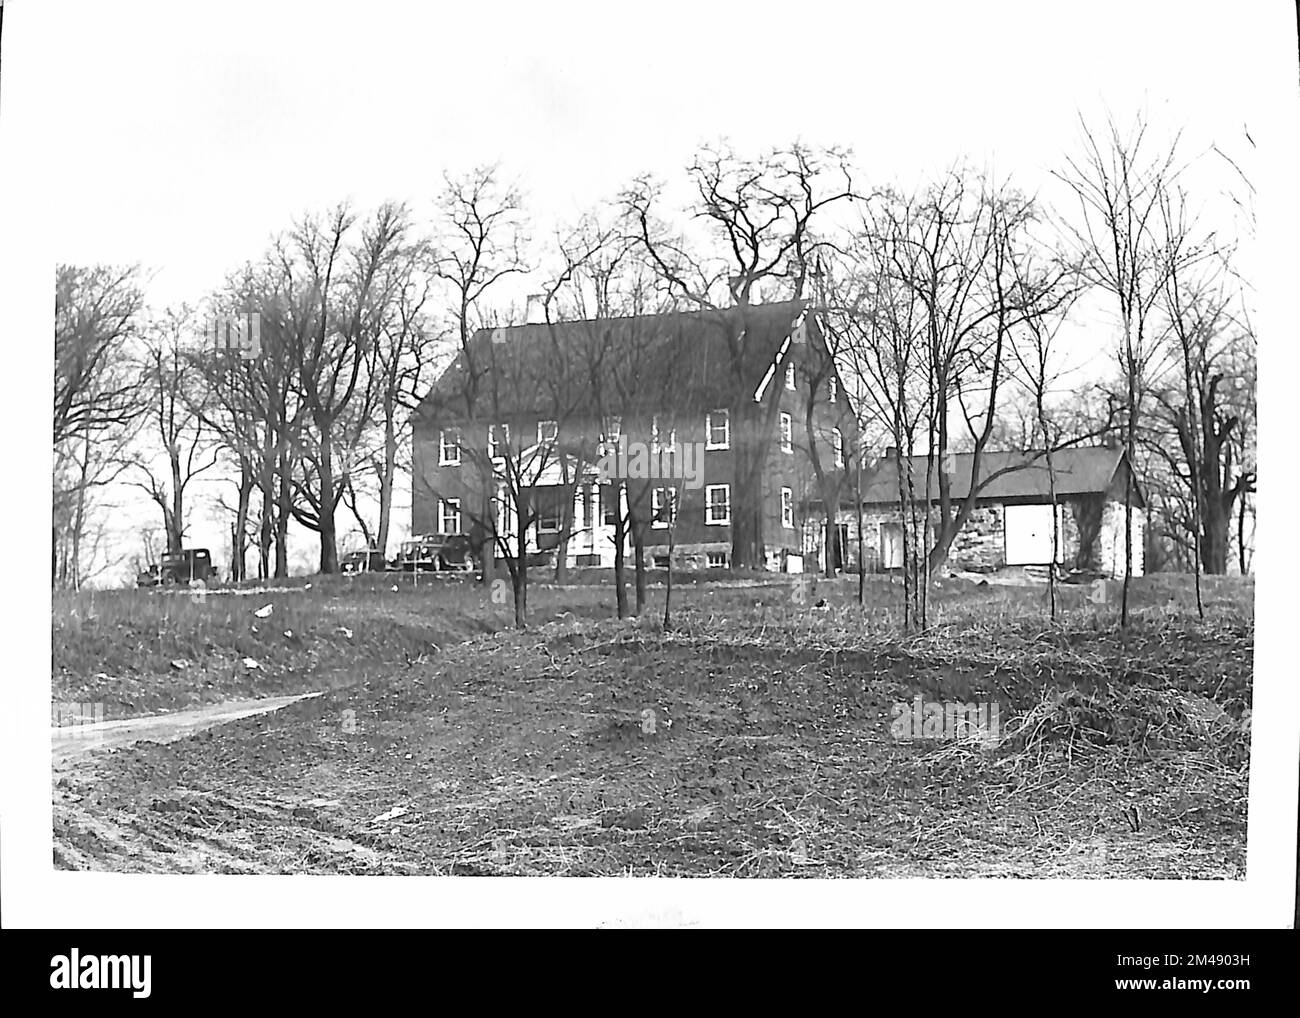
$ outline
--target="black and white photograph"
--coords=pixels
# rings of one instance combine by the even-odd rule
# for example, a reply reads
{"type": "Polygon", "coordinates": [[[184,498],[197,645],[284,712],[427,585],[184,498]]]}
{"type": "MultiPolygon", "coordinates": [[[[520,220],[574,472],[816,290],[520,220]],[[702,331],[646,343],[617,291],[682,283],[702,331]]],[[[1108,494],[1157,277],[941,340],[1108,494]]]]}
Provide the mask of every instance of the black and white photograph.
{"type": "MultiPolygon", "coordinates": [[[[1118,927],[1294,928],[1299,721],[1294,647],[1295,229],[1300,46],[1293,4],[767,3],[190,3],[9,0],[0,6],[0,122],[8,433],[6,642],[20,648],[5,681],[4,879],[12,926],[1118,927]]],[[[76,955],[53,964],[50,986],[91,987],[76,955]]]]}

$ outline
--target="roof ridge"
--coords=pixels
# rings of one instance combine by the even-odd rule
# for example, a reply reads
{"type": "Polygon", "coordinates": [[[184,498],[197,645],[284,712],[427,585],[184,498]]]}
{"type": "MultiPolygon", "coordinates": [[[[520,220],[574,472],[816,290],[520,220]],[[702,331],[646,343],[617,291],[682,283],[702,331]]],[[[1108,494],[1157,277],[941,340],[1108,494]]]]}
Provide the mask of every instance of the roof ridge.
{"type": "Polygon", "coordinates": [[[471,336],[492,332],[498,329],[520,329],[532,327],[579,325],[633,321],[640,319],[683,317],[703,317],[711,315],[725,315],[741,309],[767,311],[789,306],[798,312],[812,302],[807,298],[793,298],[782,301],[734,305],[724,308],[686,308],[627,315],[612,315],[590,318],[566,319],[538,322],[521,322],[480,326],[471,336]]]}

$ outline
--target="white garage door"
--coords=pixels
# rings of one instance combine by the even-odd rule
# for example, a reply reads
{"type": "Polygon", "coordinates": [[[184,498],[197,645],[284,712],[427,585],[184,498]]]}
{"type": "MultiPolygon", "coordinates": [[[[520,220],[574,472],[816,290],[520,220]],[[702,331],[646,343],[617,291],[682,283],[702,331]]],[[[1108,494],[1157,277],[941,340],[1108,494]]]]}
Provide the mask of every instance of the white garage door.
{"type": "Polygon", "coordinates": [[[1052,558],[1052,505],[1027,505],[1023,506],[1007,506],[1004,511],[1005,559],[1007,565],[1048,564],[1052,558]]]}

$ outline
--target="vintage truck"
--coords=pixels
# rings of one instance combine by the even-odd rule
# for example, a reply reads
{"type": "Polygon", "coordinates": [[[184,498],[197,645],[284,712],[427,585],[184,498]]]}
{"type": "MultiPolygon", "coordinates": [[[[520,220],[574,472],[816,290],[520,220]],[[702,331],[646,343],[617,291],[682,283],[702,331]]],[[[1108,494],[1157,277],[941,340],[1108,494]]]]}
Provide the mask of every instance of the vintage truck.
{"type": "Polygon", "coordinates": [[[217,578],[217,568],[212,564],[210,551],[204,547],[164,553],[161,557],[160,562],[137,574],[136,587],[147,587],[178,584],[187,585],[194,581],[209,582],[217,578]]]}

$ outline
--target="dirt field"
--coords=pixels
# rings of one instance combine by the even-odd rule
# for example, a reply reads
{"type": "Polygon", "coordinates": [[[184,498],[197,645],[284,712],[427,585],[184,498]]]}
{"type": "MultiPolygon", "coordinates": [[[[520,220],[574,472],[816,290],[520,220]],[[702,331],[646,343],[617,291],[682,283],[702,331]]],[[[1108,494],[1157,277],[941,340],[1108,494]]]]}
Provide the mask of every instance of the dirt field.
{"type": "Polygon", "coordinates": [[[934,626],[921,637],[897,636],[897,587],[873,581],[864,612],[851,581],[822,581],[796,598],[788,578],[683,586],[672,632],[662,632],[657,618],[614,621],[608,586],[534,589],[532,628],[509,631],[510,611],[469,583],[359,578],[277,593],[190,597],[127,592],[55,604],[54,700],[101,703],[108,720],[260,697],[323,692],[279,709],[158,741],[69,751],[54,762],[56,866],[136,872],[577,875],[1173,877],[1243,878],[1253,632],[1251,586],[1227,579],[1208,584],[1206,622],[1197,622],[1184,579],[1153,577],[1136,583],[1134,624],[1120,636],[1113,606],[1096,607],[1075,591],[1062,621],[1050,623],[1041,591],[945,582],[935,592],[934,626]],[[898,739],[895,705],[923,701],[997,704],[999,726],[981,737],[898,739]]]}

